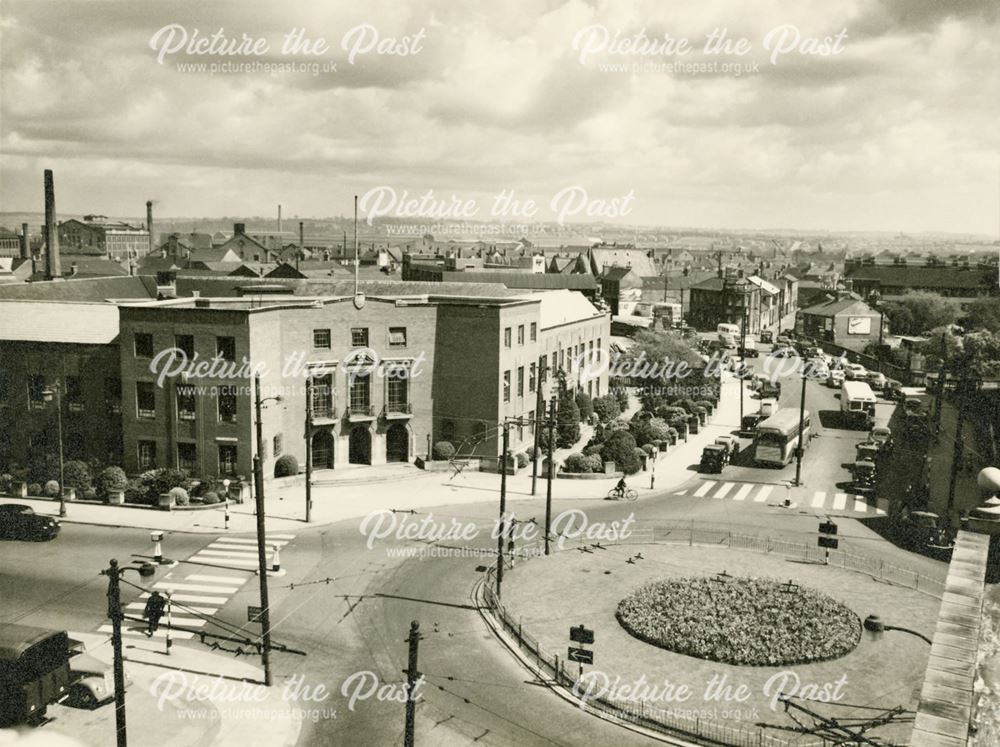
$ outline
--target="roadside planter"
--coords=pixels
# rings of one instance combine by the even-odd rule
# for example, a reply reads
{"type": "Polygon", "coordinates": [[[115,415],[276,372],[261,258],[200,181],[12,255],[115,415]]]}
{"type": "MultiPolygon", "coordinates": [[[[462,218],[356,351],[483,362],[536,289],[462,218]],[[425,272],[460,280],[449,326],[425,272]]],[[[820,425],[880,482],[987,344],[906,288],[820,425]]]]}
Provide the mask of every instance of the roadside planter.
{"type": "Polygon", "coordinates": [[[158,500],[158,508],[165,510],[172,510],[174,503],[174,497],[169,493],[160,493],[158,500]]]}
{"type": "Polygon", "coordinates": [[[113,490],[108,492],[108,505],[124,505],[124,490],[113,490]]]}
{"type": "Polygon", "coordinates": [[[65,501],[76,501],[76,489],[73,487],[63,487],[63,494],[65,501]]]}
{"type": "Polygon", "coordinates": [[[27,498],[28,494],[28,482],[20,482],[14,484],[12,489],[14,497],[27,498]]]}
{"type": "Polygon", "coordinates": [[[699,419],[697,415],[690,415],[688,419],[689,430],[692,435],[699,433],[699,419]]]}

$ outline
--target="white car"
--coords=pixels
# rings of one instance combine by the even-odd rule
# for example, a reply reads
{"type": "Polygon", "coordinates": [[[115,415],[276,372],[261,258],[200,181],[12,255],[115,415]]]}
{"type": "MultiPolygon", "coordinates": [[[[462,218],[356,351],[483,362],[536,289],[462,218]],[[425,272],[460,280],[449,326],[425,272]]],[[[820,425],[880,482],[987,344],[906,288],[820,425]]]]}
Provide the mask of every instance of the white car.
{"type": "Polygon", "coordinates": [[[868,373],[867,369],[862,365],[854,363],[848,363],[844,368],[844,372],[846,380],[864,380],[868,373]]]}
{"type": "Polygon", "coordinates": [[[827,381],[827,386],[831,388],[839,388],[845,379],[845,374],[843,370],[838,368],[834,368],[829,370],[829,375],[827,381]]]}
{"type": "Polygon", "coordinates": [[[821,358],[813,358],[806,363],[807,369],[807,375],[810,379],[818,381],[825,381],[829,378],[830,370],[825,361],[821,358]]]}

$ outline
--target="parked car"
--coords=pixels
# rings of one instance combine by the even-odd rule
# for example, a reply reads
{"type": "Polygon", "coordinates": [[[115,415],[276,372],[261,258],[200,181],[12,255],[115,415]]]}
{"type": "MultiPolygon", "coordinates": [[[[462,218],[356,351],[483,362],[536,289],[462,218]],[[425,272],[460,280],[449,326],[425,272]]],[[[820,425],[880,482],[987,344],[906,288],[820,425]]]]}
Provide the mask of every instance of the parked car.
{"type": "MultiPolygon", "coordinates": [[[[87,709],[93,709],[114,700],[115,695],[112,663],[106,663],[87,653],[82,643],[70,639],[70,643],[74,650],[69,662],[71,674],[74,680],[68,691],[65,702],[68,706],[87,709]]],[[[125,671],[124,685],[126,690],[133,682],[125,671]]]]}
{"type": "Polygon", "coordinates": [[[879,456],[882,447],[877,442],[869,441],[856,444],[856,461],[869,461],[875,464],[879,456]]]}
{"type": "Polygon", "coordinates": [[[777,358],[795,357],[799,354],[797,352],[792,346],[785,346],[777,347],[772,351],[771,356],[777,358]]]}
{"type": "Polygon", "coordinates": [[[870,387],[876,391],[883,391],[888,380],[886,376],[882,373],[869,371],[865,377],[870,387]]]}
{"type": "Polygon", "coordinates": [[[0,505],[0,538],[19,540],[50,540],[55,538],[60,530],[59,521],[53,517],[36,514],[30,506],[21,504],[0,505]]]}
{"type": "Polygon", "coordinates": [[[760,333],[760,342],[766,344],[771,344],[773,341],[773,332],[769,330],[765,330],[760,333]]]}
{"type": "Polygon", "coordinates": [[[747,338],[744,343],[744,358],[755,358],[759,357],[759,352],[755,341],[749,338],[747,338]]]}
{"type": "Polygon", "coordinates": [[[902,391],[903,386],[902,382],[892,379],[888,379],[883,393],[887,398],[893,401],[902,401],[905,397],[902,391]]]}
{"type": "Polygon", "coordinates": [[[786,335],[782,334],[784,335],[779,335],[776,341],[776,346],[790,347],[792,344],[792,339],[786,335]]]}
{"type": "Polygon", "coordinates": [[[881,451],[888,452],[892,450],[893,444],[891,429],[887,427],[880,426],[872,429],[869,435],[869,441],[873,442],[878,444],[881,451]]]}
{"type": "Polygon", "coordinates": [[[833,368],[829,370],[829,375],[826,383],[829,388],[839,388],[845,379],[845,372],[839,368],[833,368]]]}
{"type": "Polygon", "coordinates": [[[711,444],[704,447],[702,453],[699,467],[699,471],[705,473],[721,473],[727,461],[728,450],[723,446],[716,444],[711,444]]]}
{"type": "Polygon", "coordinates": [[[746,415],[741,419],[740,436],[754,437],[757,427],[764,417],[760,412],[746,415]]]}
{"type": "Polygon", "coordinates": [[[874,462],[866,460],[857,461],[852,465],[853,483],[853,490],[858,493],[869,492],[875,491],[876,475],[876,466],[874,462]]]}
{"type": "Polygon", "coordinates": [[[816,381],[825,381],[829,378],[830,370],[825,360],[821,357],[815,357],[807,360],[807,370],[809,378],[816,381]]]}
{"type": "Polygon", "coordinates": [[[715,444],[725,446],[728,451],[727,461],[729,461],[739,452],[739,442],[733,435],[723,435],[715,438],[715,444]]]}
{"type": "Polygon", "coordinates": [[[867,369],[860,364],[854,363],[848,363],[844,368],[844,372],[846,380],[864,380],[868,373],[867,369]]]}
{"type": "Polygon", "coordinates": [[[904,508],[900,524],[900,531],[906,546],[916,549],[949,550],[955,545],[947,531],[940,527],[938,514],[924,511],[911,511],[904,508]]]}

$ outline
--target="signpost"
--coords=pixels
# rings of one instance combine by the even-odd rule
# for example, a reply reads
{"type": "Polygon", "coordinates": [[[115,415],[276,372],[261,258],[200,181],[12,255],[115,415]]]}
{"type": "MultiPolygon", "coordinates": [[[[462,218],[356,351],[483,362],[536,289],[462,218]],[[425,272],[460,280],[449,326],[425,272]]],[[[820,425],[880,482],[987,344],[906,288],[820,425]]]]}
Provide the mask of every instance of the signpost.
{"type": "Polygon", "coordinates": [[[247,606],[247,614],[248,622],[257,623],[261,622],[262,607],[258,606],[247,606]]]}
{"type": "MultiPolygon", "coordinates": [[[[584,664],[592,665],[594,658],[593,651],[580,647],[569,646],[568,651],[568,659],[579,663],[579,673],[582,678],[584,664]]],[[[594,630],[586,628],[582,625],[570,628],[569,636],[571,642],[583,645],[592,645],[595,639],[594,630]]]]}
{"type": "Polygon", "coordinates": [[[575,661],[581,663],[581,674],[582,672],[582,664],[593,665],[593,652],[582,648],[568,647],[568,657],[570,661],[575,661]]]}
{"type": "Polygon", "coordinates": [[[829,565],[829,553],[830,549],[837,549],[839,544],[837,537],[837,525],[833,522],[828,520],[819,524],[819,529],[818,546],[825,548],[825,564],[829,565]]]}

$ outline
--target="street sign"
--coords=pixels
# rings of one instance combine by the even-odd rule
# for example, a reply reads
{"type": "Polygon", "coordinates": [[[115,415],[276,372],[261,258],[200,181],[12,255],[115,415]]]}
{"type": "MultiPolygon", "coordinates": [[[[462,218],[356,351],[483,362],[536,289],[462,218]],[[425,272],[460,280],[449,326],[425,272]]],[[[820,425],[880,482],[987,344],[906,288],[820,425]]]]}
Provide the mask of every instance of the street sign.
{"type": "Polygon", "coordinates": [[[837,549],[839,543],[837,539],[833,537],[825,536],[818,536],[818,546],[823,547],[829,549],[837,549]]]}
{"type": "Polygon", "coordinates": [[[258,606],[247,606],[247,612],[248,622],[261,622],[262,608],[258,606]]]}
{"type": "Polygon", "coordinates": [[[819,531],[821,534],[836,535],[838,530],[837,525],[831,521],[827,521],[819,524],[819,531]]]}
{"type": "Polygon", "coordinates": [[[582,625],[575,627],[571,627],[569,635],[571,641],[582,644],[594,644],[594,631],[586,628],[582,625]]]}
{"type": "Polygon", "coordinates": [[[583,664],[593,664],[593,653],[592,651],[580,648],[568,647],[568,660],[583,664]]]}

